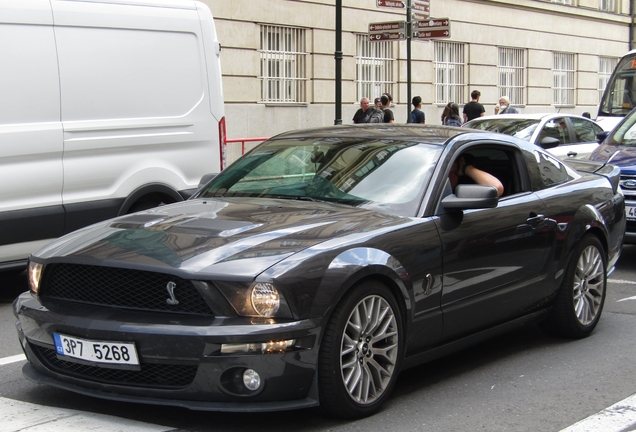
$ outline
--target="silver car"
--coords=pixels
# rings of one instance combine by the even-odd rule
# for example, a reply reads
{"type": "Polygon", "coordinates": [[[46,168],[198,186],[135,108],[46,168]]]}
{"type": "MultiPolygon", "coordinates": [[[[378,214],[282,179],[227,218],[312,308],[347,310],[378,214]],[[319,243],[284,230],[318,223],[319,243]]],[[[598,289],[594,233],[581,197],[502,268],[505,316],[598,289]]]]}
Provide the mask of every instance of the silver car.
{"type": "Polygon", "coordinates": [[[562,160],[587,158],[599,145],[596,136],[604,130],[595,122],[582,116],[556,113],[548,114],[510,114],[486,116],[471,120],[463,125],[464,127],[501,133],[511,135],[542,147],[562,160]]]}

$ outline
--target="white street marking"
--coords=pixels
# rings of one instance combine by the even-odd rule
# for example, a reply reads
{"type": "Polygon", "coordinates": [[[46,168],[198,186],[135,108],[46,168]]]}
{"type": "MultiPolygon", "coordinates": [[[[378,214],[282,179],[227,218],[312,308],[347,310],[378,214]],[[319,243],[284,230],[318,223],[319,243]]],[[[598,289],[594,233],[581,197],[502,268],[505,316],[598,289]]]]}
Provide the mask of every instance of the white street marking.
{"type": "Polygon", "coordinates": [[[628,300],[636,300],[636,296],[631,296],[633,297],[624,298],[616,301],[619,302],[620,302],[628,300]]]}
{"type": "Polygon", "coordinates": [[[97,414],[73,410],[43,406],[0,397],[0,432],[60,432],[72,430],[98,432],[163,432],[175,429],[167,427],[140,422],[107,415],[97,414]]]}
{"type": "Polygon", "coordinates": [[[608,282],[614,283],[625,284],[629,284],[636,285],[636,281],[626,280],[620,280],[608,279],[608,282]]]}
{"type": "Polygon", "coordinates": [[[635,394],[573,425],[560,432],[596,432],[600,431],[607,432],[617,432],[625,430],[636,423],[636,394],[635,394]]]}
{"type": "Polygon", "coordinates": [[[11,357],[0,358],[0,365],[4,365],[12,363],[21,361],[26,360],[26,356],[23,354],[19,354],[21,355],[9,356],[11,357]]]}

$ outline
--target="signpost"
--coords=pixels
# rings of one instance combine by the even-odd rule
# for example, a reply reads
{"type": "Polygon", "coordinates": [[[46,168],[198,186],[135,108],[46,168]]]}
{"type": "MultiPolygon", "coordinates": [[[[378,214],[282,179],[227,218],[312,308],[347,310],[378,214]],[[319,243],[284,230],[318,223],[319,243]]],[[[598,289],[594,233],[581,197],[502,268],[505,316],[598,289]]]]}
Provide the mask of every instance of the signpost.
{"type": "Polygon", "coordinates": [[[399,40],[404,40],[407,38],[406,23],[403,21],[394,21],[396,22],[391,22],[369,23],[369,31],[370,41],[399,40]]]}
{"type": "MultiPolygon", "coordinates": [[[[430,18],[430,0],[376,0],[376,4],[379,8],[402,9],[406,8],[406,21],[374,23],[369,24],[369,40],[373,42],[403,40],[407,40],[407,101],[411,102],[411,40],[422,41],[427,41],[434,39],[450,37],[450,20],[446,18],[430,18]]],[[[410,104],[407,104],[407,119],[411,116],[410,104]]]]}

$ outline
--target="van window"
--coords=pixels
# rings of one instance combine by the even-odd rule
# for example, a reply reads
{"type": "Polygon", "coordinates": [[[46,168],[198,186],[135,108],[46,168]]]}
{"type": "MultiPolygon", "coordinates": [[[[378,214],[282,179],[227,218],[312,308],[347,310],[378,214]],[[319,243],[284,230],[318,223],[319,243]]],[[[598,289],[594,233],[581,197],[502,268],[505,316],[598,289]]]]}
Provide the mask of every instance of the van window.
{"type": "Polygon", "coordinates": [[[203,66],[197,36],[193,33],[184,32],[76,27],[55,27],[59,53],[60,77],[62,96],[62,121],[106,119],[160,117],[182,116],[192,110],[203,99],[203,66]]]}

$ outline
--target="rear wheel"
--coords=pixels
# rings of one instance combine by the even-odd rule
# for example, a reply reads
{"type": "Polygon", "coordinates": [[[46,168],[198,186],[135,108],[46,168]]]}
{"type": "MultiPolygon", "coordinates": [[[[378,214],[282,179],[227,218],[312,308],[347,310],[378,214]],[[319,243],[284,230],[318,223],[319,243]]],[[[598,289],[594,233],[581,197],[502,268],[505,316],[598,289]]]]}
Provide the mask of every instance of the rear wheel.
{"type": "Polygon", "coordinates": [[[582,239],[575,249],[567,268],[565,277],[555,300],[553,311],[549,319],[545,324],[547,329],[552,332],[565,337],[580,338],[588,336],[595,328],[601,315],[606,295],[606,259],[603,248],[598,238],[592,235],[588,235],[582,239]]]}
{"type": "Polygon", "coordinates": [[[403,334],[401,316],[399,307],[392,293],[382,283],[372,281],[360,285],[344,298],[334,311],[326,328],[321,347],[319,370],[320,403],[323,410],[330,415],[343,418],[359,418],[374,414],[388,398],[398,376],[402,356],[403,334]]]}

